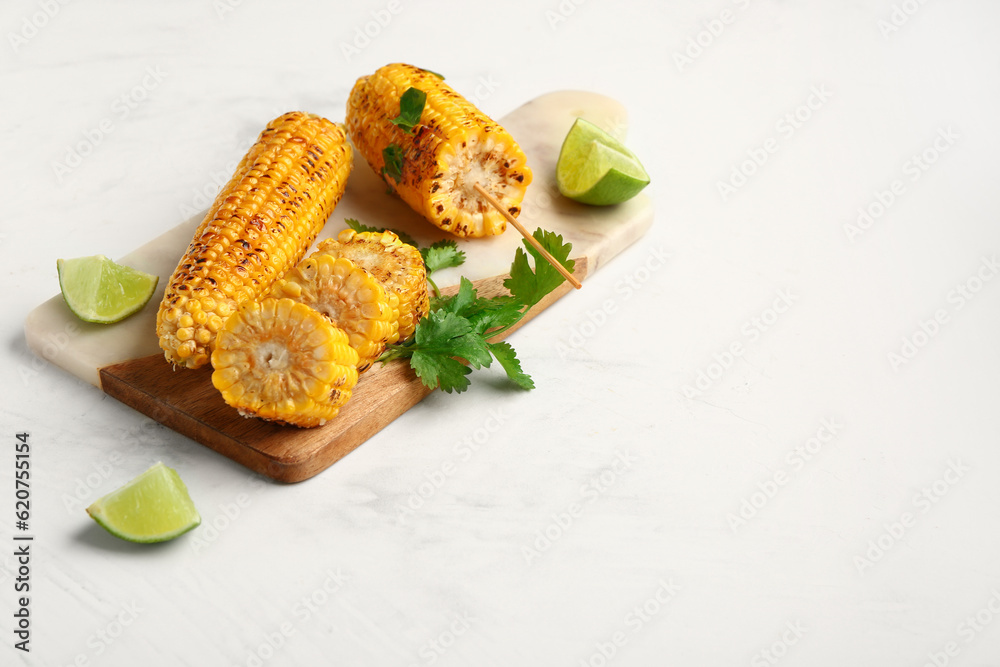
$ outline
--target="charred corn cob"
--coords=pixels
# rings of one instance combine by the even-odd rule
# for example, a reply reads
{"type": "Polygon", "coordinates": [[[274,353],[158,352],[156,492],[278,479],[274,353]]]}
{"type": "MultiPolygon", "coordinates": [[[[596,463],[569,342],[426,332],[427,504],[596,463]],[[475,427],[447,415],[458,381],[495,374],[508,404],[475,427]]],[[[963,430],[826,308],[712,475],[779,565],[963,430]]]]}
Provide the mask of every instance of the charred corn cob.
{"type": "Polygon", "coordinates": [[[409,338],[414,332],[417,322],[429,312],[429,296],[424,263],[419,251],[411,245],[403,243],[394,232],[357,232],[351,229],[345,229],[334,239],[328,239],[320,243],[314,256],[321,254],[347,258],[366,270],[376,278],[391,296],[396,296],[393,304],[398,325],[398,334],[389,344],[409,338]]]}
{"type": "Polygon", "coordinates": [[[396,337],[397,325],[387,293],[380,283],[370,274],[346,258],[337,258],[324,254],[314,254],[300,263],[272,288],[270,295],[275,298],[288,298],[311,307],[324,315],[347,333],[350,345],[358,352],[357,370],[363,373],[382,354],[389,339],[396,337]]]}
{"type": "Polygon", "coordinates": [[[275,281],[302,258],[341,197],[352,163],[352,151],[342,128],[319,116],[291,111],[268,124],[216,198],[169,281],[157,317],[157,335],[168,362],[194,369],[207,363],[217,333],[239,304],[265,295],[275,281]]]}
{"type": "Polygon", "coordinates": [[[404,201],[433,224],[458,236],[477,237],[500,234],[505,230],[506,222],[503,216],[479,196],[473,187],[477,182],[498,200],[514,216],[518,216],[525,190],[533,178],[522,150],[506,131],[451,88],[436,74],[406,64],[392,64],[381,68],[372,75],[360,78],[352,89],[347,106],[346,124],[353,143],[369,164],[404,201]],[[420,119],[410,134],[390,121],[400,115],[400,97],[411,87],[425,92],[426,100],[420,119]],[[392,146],[397,147],[401,160],[401,172],[395,176],[393,164],[387,166],[384,151],[392,146]]]}
{"type": "Polygon", "coordinates": [[[337,415],[340,408],[349,398],[358,378],[356,351],[349,345],[347,334],[314,309],[289,299],[266,298],[262,301],[248,300],[241,304],[219,333],[212,356],[213,372],[212,381],[227,403],[236,408],[245,416],[255,416],[305,427],[318,426],[337,415]]]}

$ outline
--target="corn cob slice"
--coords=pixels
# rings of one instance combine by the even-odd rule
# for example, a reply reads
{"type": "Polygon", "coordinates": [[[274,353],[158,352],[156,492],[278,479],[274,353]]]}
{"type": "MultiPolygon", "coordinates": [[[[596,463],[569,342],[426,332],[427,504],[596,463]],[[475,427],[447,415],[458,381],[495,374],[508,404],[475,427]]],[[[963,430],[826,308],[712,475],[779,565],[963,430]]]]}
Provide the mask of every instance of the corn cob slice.
{"type": "Polygon", "coordinates": [[[277,279],[302,258],[343,194],[345,182],[352,166],[352,153],[343,128],[319,116],[293,111],[270,122],[236,169],[235,173],[216,198],[169,281],[157,317],[157,335],[168,362],[194,369],[207,363],[218,331],[240,303],[263,296],[277,279]]]}
{"type": "Polygon", "coordinates": [[[395,233],[389,231],[381,232],[357,232],[349,228],[341,231],[336,239],[328,239],[321,242],[313,256],[324,254],[336,257],[345,257],[369,272],[379,281],[389,294],[396,297],[394,304],[398,323],[398,334],[389,344],[409,338],[414,332],[417,322],[429,312],[429,297],[425,266],[419,250],[408,244],[403,243],[395,233]]]}
{"type": "Polygon", "coordinates": [[[262,301],[248,300],[241,304],[219,333],[212,356],[213,372],[212,381],[227,403],[236,408],[245,416],[254,416],[304,427],[318,426],[337,415],[340,408],[349,398],[358,378],[356,352],[348,343],[348,335],[319,312],[289,299],[266,298],[262,301]]]}
{"type": "Polygon", "coordinates": [[[517,216],[527,186],[531,183],[532,175],[524,154],[512,137],[499,125],[458,94],[437,75],[409,65],[393,64],[381,68],[371,75],[358,79],[350,94],[345,121],[353,143],[369,164],[406,203],[435,225],[458,236],[477,237],[501,234],[505,229],[507,221],[472,188],[477,182],[500,201],[513,216],[517,216]],[[419,122],[410,134],[390,122],[400,114],[400,98],[410,86],[426,93],[426,102],[419,122]],[[402,168],[399,180],[384,171],[386,166],[383,151],[391,145],[397,146],[402,152],[402,168]]]}
{"type": "Polygon", "coordinates": [[[348,259],[314,254],[300,263],[272,288],[270,296],[276,298],[288,298],[319,311],[347,333],[350,345],[358,352],[357,370],[363,373],[382,354],[388,341],[397,334],[397,326],[386,290],[374,277],[348,259]]]}

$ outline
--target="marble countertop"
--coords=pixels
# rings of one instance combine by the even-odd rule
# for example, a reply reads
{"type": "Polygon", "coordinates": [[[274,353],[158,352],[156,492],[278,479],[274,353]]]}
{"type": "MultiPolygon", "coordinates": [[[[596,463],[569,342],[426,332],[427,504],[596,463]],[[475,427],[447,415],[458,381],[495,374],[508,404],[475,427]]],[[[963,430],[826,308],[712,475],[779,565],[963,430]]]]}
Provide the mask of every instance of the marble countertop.
{"type": "Polygon", "coordinates": [[[785,3],[774,0],[617,4],[563,0],[495,4],[390,2],[334,3],[227,0],[145,3],[20,1],[3,3],[0,120],[6,202],[0,236],[5,298],[2,410],[9,448],[0,467],[0,604],[5,616],[0,664],[50,665],[737,665],[995,665],[1000,649],[1000,410],[1000,238],[997,5],[990,2],[785,3]],[[628,140],[649,170],[656,217],[648,234],[510,339],[538,387],[514,392],[489,371],[464,395],[433,395],[334,466],[300,485],[276,485],[150,420],[30,353],[22,331],[25,314],[58,291],[54,259],[98,253],[120,257],[204,207],[267,119],[297,107],[339,119],[354,79],[394,60],[428,66],[496,117],[551,89],[588,89],[619,99],[632,114],[628,140]],[[204,517],[201,527],[176,541],[152,547],[119,542],[86,517],[85,506],[159,460],[179,470],[204,517]],[[15,436],[31,433],[31,543],[27,577],[15,557],[15,436]],[[30,654],[16,649],[14,611],[29,596],[30,654]]]}

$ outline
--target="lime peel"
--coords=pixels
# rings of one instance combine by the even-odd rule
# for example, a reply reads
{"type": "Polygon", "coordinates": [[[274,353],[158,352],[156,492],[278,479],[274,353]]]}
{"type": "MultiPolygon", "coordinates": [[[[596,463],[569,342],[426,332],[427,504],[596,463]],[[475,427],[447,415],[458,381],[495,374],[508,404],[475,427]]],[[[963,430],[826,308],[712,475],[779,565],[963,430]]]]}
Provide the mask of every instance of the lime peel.
{"type": "Polygon", "coordinates": [[[62,296],[72,312],[84,321],[104,324],[117,322],[142,309],[155,292],[159,277],[119,264],[102,255],[93,256],[57,260],[57,268],[62,296]]]}
{"type": "Polygon", "coordinates": [[[619,141],[597,126],[582,118],[577,118],[567,135],[561,148],[556,168],[556,179],[560,193],[569,198],[582,203],[594,205],[610,205],[624,202],[638,194],[649,182],[649,177],[636,156],[619,141]]]}
{"type": "Polygon", "coordinates": [[[201,524],[201,518],[188,492],[187,488],[176,471],[161,462],[157,463],[118,489],[102,497],[89,506],[86,511],[95,521],[113,535],[127,541],[139,543],[153,543],[171,540],[201,524]]]}

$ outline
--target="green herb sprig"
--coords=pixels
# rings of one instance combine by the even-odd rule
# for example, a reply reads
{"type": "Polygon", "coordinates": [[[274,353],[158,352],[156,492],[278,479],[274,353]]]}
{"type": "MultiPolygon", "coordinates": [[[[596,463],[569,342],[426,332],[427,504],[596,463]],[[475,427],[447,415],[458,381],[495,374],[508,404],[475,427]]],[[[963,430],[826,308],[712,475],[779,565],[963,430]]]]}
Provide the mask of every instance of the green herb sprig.
{"type": "MultiPolygon", "coordinates": [[[[489,342],[490,338],[502,335],[518,323],[530,309],[565,280],[531,245],[526,242],[517,249],[510,273],[503,285],[511,294],[490,298],[480,298],[470,280],[462,277],[457,294],[435,299],[431,312],[418,323],[414,336],[405,342],[390,346],[381,361],[408,357],[411,366],[424,385],[430,388],[440,388],[448,393],[465,391],[470,385],[469,374],[475,369],[489,367],[495,358],[514,384],[524,389],[534,389],[534,381],[524,372],[513,348],[506,342],[489,342]],[[528,254],[534,258],[534,269],[529,263],[528,254]]],[[[561,236],[538,228],[533,237],[568,270],[573,271],[574,262],[568,258],[573,245],[564,242],[561,236]]]]}
{"type": "Polygon", "coordinates": [[[389,121],[408,134],[412,134],[415,126],[419,123],[426,101],[426,93],[414,87],[408,87],[400,97],[400,111],[398,115],[389,121]]]}
{"type": "Polygon", "coordinates": [[[386,176],[391,177],[396,183],[400,182],[402,177],[403,155],[401,148],[395,144],[390,144],[383,149],[382,153],[384,164],[381,173],[386,176]]]}

